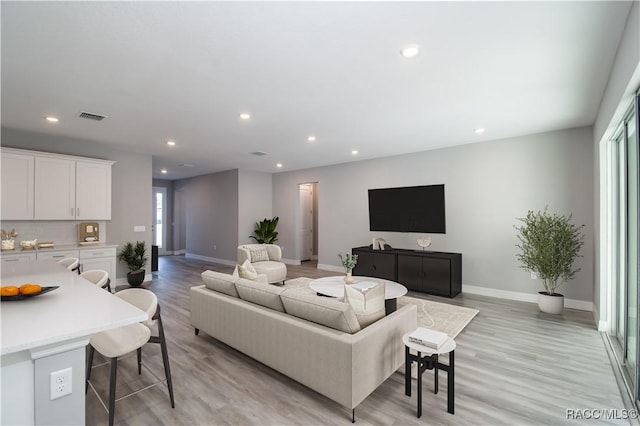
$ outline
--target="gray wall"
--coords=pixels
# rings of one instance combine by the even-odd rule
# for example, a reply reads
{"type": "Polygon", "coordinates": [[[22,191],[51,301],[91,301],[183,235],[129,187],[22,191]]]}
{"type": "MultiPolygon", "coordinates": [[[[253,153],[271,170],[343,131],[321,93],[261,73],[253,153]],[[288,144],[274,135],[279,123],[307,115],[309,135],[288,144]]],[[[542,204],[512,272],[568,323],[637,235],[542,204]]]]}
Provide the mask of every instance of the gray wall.
{"type": "Polygon", "coordinates": [[[318,182],[319,249],[318,264],[339,267],[338,253],[349,251],[352,247],[370,244],[373,237],[382,236],[392,247],[417,249],[416,234],[379,232],[369,232],[367,189],[402,186],[440,184],[446,184],[447,235],[432,234],[432,251],[460,252],[463,256],[463,284],[517,292],[532,293],[542,290],[541,284],[520,268],[515,256],[517,239],[514,227],[517,217],[523,217],[529,209],[538,210],[548,205],[551,212],[572,213],[576,223],[585,224],[585,245],[578,263],[582,270],[571,283],[560,289],[570,299],[593,301],[593,172],[592,127],[587,127],[474,144],[399,156],[275,174],[273,178],[273,197],[274,215],[280,216],[280,242],[290,255],[296,254],[295,217],[299,183],[318,182]]]}
{"type": "MultiPolygon", "coordinates": [[[[115,161],[112,171],[112,219],[106,222],[107,243],[122,245],[128,241],[144,240],[149,248],[149,254],[152,240],[151,228],[152,222],[150,204],[152,193],[152,157],[145,155],[117,150],[105,144],[55,135],[37,133],[2,127],[2,146],[103,159],[115,161]],[[145,226],[145,232],[134,232],[133,228],[137,225],[145,226]]],[[[117,269],[117,277],[121,278],[126,276],[127,266],[118,262],[117,269]]]]}
{"type": "Polygon", "coordinates": [[[184,229],[185,233],[184,248],[187,254],[193,254],[211,258],[235,260],[238,240],[238,170],[233,170],[174,181],[174,192],[182,192],[176,199],[180,198],[180,202],[176,207],[183,210],[173,218],[181,217],[184,223],[176,224],[179,229],[184,229]]]}
{"type": "MultiPolygon", "coordinates": [[[[161,187],[166,188],[167,199],[166,200],[166,223],[164,224],[164,232],[166,232],[166,245],[163,249],[170,254],[174,249],[173,237],[174,239],[174,198],[173,181],[158,179],[152,179],[152,187],[161,187]]],[[[152,199],[151,209],[155,208],[154,207],[152,199]]]]}
{"type": "MultiPolygon", "coordinates": [[[[237,245],[256,242],[248,237],[252,235],[255,228],[255,223],[267,218],[272,218],[272,173],[255,172],[240,170],[238,174],[238,232],[237,245]]],[[[231,260],[236,260],[236,254],[234,256],[231,260]]]]}

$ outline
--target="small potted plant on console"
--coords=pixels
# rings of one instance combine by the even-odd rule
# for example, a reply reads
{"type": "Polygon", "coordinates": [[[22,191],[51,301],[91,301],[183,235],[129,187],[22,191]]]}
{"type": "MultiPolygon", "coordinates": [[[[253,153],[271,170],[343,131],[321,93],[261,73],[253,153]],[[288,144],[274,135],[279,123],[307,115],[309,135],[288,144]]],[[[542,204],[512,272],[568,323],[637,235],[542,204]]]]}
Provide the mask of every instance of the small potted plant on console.
{"type": "Polygon", "coordinates": [[[127,276],[128,283],[133,287],[139,287],[144,281],[145,273],[145,269],[143,269],[148,260],[145,241],[136,241],[136,243],[128,242],[122,248],[118,255],[118,259],[122,262],[126,263],[129,269],[127,276]]]}
{"type": "Polygon", "coordinates": [[[345,283],[350,284],[354,282],[352,275],[352,271],[355,267],[357,263],[358,255],[347,253],[344,254],[340,253],[338,255],[345,270],[346,275],[344,279],[345,283]]]}

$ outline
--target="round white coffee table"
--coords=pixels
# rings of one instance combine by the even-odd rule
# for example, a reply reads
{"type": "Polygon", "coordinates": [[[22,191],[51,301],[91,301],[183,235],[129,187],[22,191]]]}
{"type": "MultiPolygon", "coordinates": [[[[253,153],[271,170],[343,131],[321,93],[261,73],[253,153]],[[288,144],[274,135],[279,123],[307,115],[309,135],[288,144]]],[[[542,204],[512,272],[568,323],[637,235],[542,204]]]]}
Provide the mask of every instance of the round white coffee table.
{"type": "MultiPolygon", "coordinates": [[[[399,283],[379,278],[360,276],[353,276],[354,281],[351,285],[366,285],[369,283],[385,283],[385,303],[386,313],[389,314],[397,309],[397,299],[407,293],[407,288],[399,283]]],[[[312,280],[309,284],[310,288],[317,293],[326,296],[340,298],[344,297],[344,284],[345,286],[344,276],[332,276],[312,280]]]]}

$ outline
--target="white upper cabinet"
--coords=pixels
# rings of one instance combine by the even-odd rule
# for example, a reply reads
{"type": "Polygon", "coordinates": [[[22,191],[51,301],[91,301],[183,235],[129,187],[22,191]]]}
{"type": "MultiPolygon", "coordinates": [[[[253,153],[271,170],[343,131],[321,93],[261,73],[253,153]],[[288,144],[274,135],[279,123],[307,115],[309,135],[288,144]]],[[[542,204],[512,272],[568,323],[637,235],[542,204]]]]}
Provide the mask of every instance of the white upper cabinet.
{"type": "Polygon", "coordinates": [[[6,148],[2,148],[2,220],[111,220],[111,169],[114,162],[110,161],[6,148]]]}
{"type": "Polygon", "coordinates": [[[111,220],[111,164],[92,162],[76,161],[76,219],[89,220],[111,220]]]}
{"type": "Polygon", "coordinates": [[[1,154],[1,211],[0,215],[2,220],[30,220],[34,218],[34,156],[23,154],[3,151],[1,154]]]}
{"type": "Polygon", "coordinates": [[[72,160],[56,158],[42,157],[36,157],[35,164],[35,219],[40,220],[71,220],[76,218],[76,198],[75,193],[76,162],[72,160]]]}

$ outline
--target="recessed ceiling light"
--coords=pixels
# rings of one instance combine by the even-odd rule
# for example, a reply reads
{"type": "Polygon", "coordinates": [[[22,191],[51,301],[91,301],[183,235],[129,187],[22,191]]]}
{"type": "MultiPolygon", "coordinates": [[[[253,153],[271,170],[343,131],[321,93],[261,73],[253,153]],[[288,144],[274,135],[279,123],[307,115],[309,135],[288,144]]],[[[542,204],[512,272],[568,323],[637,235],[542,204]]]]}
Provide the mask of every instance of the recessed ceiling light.
{"type": "Polygon", "coordinates": [[[283,166],[283,164],[281,163],[277,163],[276,166],[278,168],[282,168],[283,166]]]}
{"type": "Polygon", "coordinates": [[[352,150],[351,153],[353,155],[357,155],[359,151],[357,150],[352,150]]]}
{"type": "Polygon", "coordinates": [[[247,120],[251,118],[251,114],[247,113],[240,113],[239,116],[242,120],[247,120]]]}
{"type": "Polygon", "coordinates": [[[313,142],[316,141],[316,137],[312,135],[311,135],[307,137],[307,141],[309,142],[313,142]]]}
{"type": "Polygon", "coordinates": [[[403,57],[410,59],[414,58],[418,56],[420,52],[420,47],[416,44],[412,44],[405,46],[400,52],[403,57]]]}
{"type": "Polygon", "coordinates": [[[168,142],[167,140],[167,145],[171,146],[175,146],[176,144],[176,142],[171,140],[169,140],[168,142]]]}
{"type": "Polygon", "coordinates": [[[168,173],[167,169],[161,169],[161,173],[163,174],[167,174],[168,173]]]}
{"type": "Polygon", "coordinates": [[[194,164],[186,163],[180,165],[183,167],[195,167],[194,164]]]}
{"type": "Polygon", "coordinates": [[[55,123],[59,122],[59,119],[55,117],[51,116],[47,116],[46,119],[49,122],[55,123]]]}
{"type": "Polygon", "coordinates": [[[481,134],[485,132],[485,129],[483,128],[478,128],[474,129],[474,131],[476,134],[481,134]]]}

